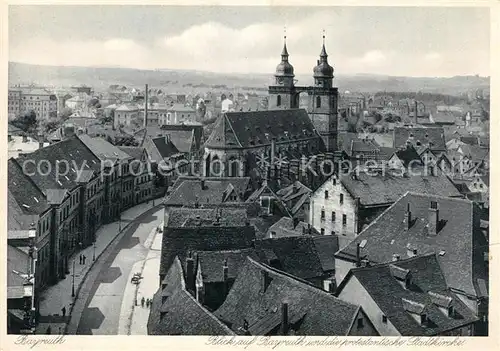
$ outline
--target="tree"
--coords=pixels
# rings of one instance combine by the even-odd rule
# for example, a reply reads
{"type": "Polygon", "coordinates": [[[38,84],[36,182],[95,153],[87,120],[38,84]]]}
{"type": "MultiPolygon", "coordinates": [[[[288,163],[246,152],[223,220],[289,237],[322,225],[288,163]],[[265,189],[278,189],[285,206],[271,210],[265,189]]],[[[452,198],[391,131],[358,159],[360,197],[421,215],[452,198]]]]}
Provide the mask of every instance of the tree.
{"type": "Polygon", "coordinates": [[[12,121],[11,124],[17,127],[27,133],[31,133],[35,131],[37,126],[36,114],[35,111],[31,110],[24,114],[20,116],[19,116],[12,121]]]}

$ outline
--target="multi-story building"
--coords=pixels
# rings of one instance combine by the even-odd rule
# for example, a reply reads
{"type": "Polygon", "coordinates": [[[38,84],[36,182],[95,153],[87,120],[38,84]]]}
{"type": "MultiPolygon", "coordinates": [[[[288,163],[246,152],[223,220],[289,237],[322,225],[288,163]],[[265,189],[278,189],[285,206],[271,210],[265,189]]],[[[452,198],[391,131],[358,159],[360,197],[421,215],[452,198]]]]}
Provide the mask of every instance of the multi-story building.
{"type": "Polygon", "coordinates": [[[114,119],[113,123],[115,128],[122,126],[130,127],[133,120],[138,120],[139,116],[139,108],[134,105],[129,105],[123,104],[117,108],[114,112],[114,119]]]}
{"type": "Polygon", "coordinates": [[[323,235],[338,235],[341,248],[351,241],[368,225],[384,211],[408,191],[450,197],[462,198],[463,196],[448,177],[441,172],[431,173],[425,173],[425,168],[418,168],[421,175],[412,175],[404,172],[398,167],[392,169],[388,168],[358,168],[347,174],[334,175],[313,192],[310,201],[310,224],[323,235]]]}
{"type": "Polygon", "coordinates": [[[148,106],[147,125],[156,125],[160,126],[167,125],[173,125],[180,124],[187,121],[196,121],[196,111],[192,108],[183,104],[175,103],[171,104],[151,104],[151,106],[148,106]]]}
{"type": "Polygon", "coordinates": [[[32,111],[36,112],[37,119],[43,120],[47,120],[50,118],[57,117],[58,104],[56,95],[42,88],[15,88],[9,90],[8,105],[9,118],[14,118],[22,114],[32,111]]]}

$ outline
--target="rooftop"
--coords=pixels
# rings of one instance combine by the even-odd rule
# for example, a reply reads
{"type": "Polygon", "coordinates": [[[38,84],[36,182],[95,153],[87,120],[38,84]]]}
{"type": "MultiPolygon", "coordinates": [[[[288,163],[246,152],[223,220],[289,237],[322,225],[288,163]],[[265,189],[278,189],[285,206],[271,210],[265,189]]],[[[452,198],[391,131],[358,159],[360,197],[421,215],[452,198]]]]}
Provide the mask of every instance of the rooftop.
{"type": "Polygon", "coordinates": [[[211,205],[232,202],[243,202],[251,179],[247,177],[207,178],[202,179],[191,177],[179,177],[173,185],[170,194],[166,197],[165,205],[174,205],[193,206],[197,203],[200,205],[211,205]],[[230,196],[236,196],[236,200],[230,198],[230,196]]]}
{"type": "Polygon", "coordinates": [[[472,202],[468,200],[412,193],[408,192],[399,199],[361,232],[351,243],[335,254],[336,259],[344,259],[352,262],[356,262],[356,246],[362,242],[361,257],[368,260],[373,264],[390,262],[395,254],[405,258],[415,249],[419,256],[439,252],[439,262],[447,284],[450,288],[476,296],[487,296],[487,275],[484,263],[484,252],[488,252],[488,245],[480,230],[480,215],[478,210],[472,202]],[[429,229],[431,220],[430,211],[431,201],[438,209],[437,233],[433,234],[429,229]],[[412,221],[410,228],[406,231],[405,214],[409,204],[412,221]]]}
{"type": "Polygon", "coordinates": [[[349,274],[339,288],[340,290],[354,277],[358,280],[393,326],[404,336],[433,336],[477,321],[472,312],[456,295],[448,291],[446,281],[440,267],[439,260],[434,253],[398,261],[364,268],[352,269],[349,274]],[[404,278],[394,273],[394,267],[411,275],[409,288],[404,288],[404,278]],[[411,314],[419,315],[426,314],[426,323],[422,326],[411,314]],[[453,307],[454,313],[448,315],[448,307],[453,307]]]}
{"type": "Polygon", "coordinates": [[[290,109],[288,110],[275,110],[243,112],[228,112],[220,116],[215,123],[214,129],[211,134],[206,143],[207,147],[251,147],[261,145],[269,145],[274,139],[276,143],[283,142],[287,142],[318,137],[313,125],[306,111],[302,109],[290,109]]]}
{"type": "Polygon", "coordinates": [[[164,287],[159,289],[154,295],[152,303],[147,326],[148,330],[148,335],[230,335],[235,334],[216,318],[197,301],[186,289],[182,267],[178,257],[176,257],[165,278],[162,283],[164,287]]]}
{"type": "Polygon", "coordinates": [[[234,331],[242,330],[245,320],[248,324],[248,332],[252,335],[268,335],[277,330],[281,323],[281,302],[288,302],[288,322],[295,335],[347,335],[351,328],[353,321],[359,310],[359,307],[342,301],[328,293],[292,276],[255,261],[248,257],[228,295],[223,305],[213,313],[234,331]],[[263,276],[267,278],[264,283],[263,276]]]}

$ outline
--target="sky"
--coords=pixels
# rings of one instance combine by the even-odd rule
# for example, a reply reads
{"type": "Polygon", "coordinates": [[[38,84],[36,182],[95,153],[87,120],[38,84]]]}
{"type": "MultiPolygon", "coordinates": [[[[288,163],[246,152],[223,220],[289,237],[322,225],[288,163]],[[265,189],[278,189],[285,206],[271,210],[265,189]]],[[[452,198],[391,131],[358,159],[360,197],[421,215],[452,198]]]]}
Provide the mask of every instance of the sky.
{"type": "Polygon", "coordinates": [[[323,29],[330,64],[334,67],[336,74],[350,74],[365,73],[404,76],[419,76],[490,75],[490,31],[489,8],[482,7],[283,7],[147,6],[87,6],[24,5],[9,7],[9,60],[22,63],[60,66],[121,67],[145,69],[181,69],[229,73],[272,73],[279,62],[286,28],[287,46],[296,75],[311,74],[321,49],[323,29]]]}

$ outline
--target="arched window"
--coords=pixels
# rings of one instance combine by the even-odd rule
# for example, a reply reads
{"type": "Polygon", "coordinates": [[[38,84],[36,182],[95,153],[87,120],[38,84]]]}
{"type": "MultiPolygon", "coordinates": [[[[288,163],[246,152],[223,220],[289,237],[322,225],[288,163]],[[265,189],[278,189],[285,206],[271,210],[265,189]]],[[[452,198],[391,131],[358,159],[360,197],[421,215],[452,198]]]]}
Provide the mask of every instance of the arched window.
{"type": "Polygon", "coordinates": [[[279,94],[277,97],[277,104],[276,102],[277,106],[281,106],[281,97],[279,94]]]}
{"type": "Polygon", "coordinates": [[[320,108],[321,106],[321,98],[322,97],[318,96],[316,98],[316,108],[320,108]]]}

